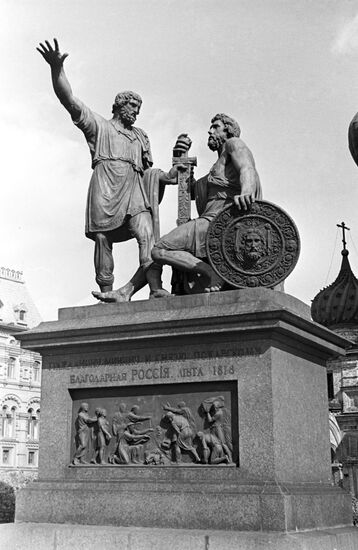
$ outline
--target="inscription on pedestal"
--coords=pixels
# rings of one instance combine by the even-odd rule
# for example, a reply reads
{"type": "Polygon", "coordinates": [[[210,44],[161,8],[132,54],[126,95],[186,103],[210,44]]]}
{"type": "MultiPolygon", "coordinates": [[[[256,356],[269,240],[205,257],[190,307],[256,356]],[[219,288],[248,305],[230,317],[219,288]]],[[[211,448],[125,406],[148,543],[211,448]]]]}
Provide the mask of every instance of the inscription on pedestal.
{"type": "MultiPolygon", "coordinates": [[[[97,374],[97,373],[70,375],[69,380],[70,384],[88,384],[90,385],[98,383],[112,383],[125,381],[129,381],[133,383],[157,379],[162,380],[171,378],[174,373],[174,369],[170,367],[165,367],[161,366],[159,367],[140,369],[132,369],[129,371],[123,371],[116,373],[97,374]]],[[[204,376],[204,371],[202,367],[192,366],[190,367],[182,367],[175,373],[180,378],[186,378],[191,379],[197,377],[199,378],[204,376]]],[[[215,365],[210,368],[209,375],[220,377],[224,375],[234,374],[235,368],[233,364],[228,365],[215,365]]]]}
{"type": "Polygon", "coordinates": [[[143,386],[76,389],[70,391],[73,402],[72,427],[72,465],[80,466],[84,464],[103,465],[136,465],[202,464],[206,465],[221,464],[238,464],[238,456],[237,391],[235,382],[201,383],[159,385],[147,387],[143,386]]]}
{"type": "Polygon", "coordinates": [[[226,347],[209,350],[190,350],[183,352],[172,352],[152,354],[145,353],[127,354],[115,354],[107,353],[99,355],[93,354],[88,354],[84,358],[81,354],[70,359],[68,356],[56,358],[51,357],[44,361],[44,369],[62,369],[80,367],[117,366],[126,366],[149,363],[180,363],[184,361],[203,359],[226,360],[232,358],[259,355],[263,352],[263,347],[256,345],[249,346],[226,347]]]}

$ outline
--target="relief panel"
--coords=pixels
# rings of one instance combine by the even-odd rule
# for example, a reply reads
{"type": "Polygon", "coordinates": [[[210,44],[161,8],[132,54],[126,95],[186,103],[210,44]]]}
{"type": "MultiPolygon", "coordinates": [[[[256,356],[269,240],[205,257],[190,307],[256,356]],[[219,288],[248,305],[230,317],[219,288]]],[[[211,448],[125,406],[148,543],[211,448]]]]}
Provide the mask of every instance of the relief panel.
{"type": "Polygon", "coordinates": [[[70,390],[73,403],[71,447],[71,465],[78,466],[91,464],[95,466],[108,464],[117,466],[134,465],[169,465],[194,464],[199,465],[238,464],[238,438],[237,393],[236,383],[230,381],[184,384],[157,385],[148,387],[123,387],[80,389],[70,390]]]}

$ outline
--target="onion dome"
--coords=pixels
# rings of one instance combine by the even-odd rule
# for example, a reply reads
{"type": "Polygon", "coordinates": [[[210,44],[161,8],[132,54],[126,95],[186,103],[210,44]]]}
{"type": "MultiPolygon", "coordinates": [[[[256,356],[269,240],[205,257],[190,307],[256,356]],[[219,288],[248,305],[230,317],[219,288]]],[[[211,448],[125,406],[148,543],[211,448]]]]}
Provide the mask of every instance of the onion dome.
{"type": "Polygon", "coordinates": [[[311,310],[312,319],[317,322],[331,329],[349,327],[358,327],[358,281],[352,272],[348,258],[349,253],[345,246],[346,244],[343,236],[342,262],[340,271],[336,279],[332,284],[320,291],[312,301],[311,310]]]}

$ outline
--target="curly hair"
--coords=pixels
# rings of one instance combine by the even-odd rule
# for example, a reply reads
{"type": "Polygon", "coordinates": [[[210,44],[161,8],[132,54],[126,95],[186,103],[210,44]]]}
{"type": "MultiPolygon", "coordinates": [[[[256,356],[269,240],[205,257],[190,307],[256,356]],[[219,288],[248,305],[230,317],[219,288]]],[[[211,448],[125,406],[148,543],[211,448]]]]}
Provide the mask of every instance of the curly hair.
{"type": "Polygon", "coordinates": [[[114,103],[112,107],[112,113],[114,114],[116,110],[120,109],[121,107],[127,103],[132,100],[135,100],[142,104],[142,98],[136,93],[132,91],[124,91],[119,93],[118,93],[115,98],[114,103]]]}
{"type": "Polygon", "coordinates": [[[223,113],[218,113],[212,118],[211,123],[213,123],[218,120],[222,122],[224,125],[224,129],[226,132],[228,138],[233,137],[240,137],[241,131],[239,124],[232,118],[229,116],[223,113]]]}

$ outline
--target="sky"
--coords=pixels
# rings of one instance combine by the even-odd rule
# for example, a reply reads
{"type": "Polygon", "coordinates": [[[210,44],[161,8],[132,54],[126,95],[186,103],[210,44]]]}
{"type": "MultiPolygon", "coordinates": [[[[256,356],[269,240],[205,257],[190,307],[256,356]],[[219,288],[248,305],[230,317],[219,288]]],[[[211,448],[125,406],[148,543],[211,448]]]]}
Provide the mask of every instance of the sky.
{"type": "MultiPolygon", "coordinates": [[[[74,93],[95,111],[110,119],[114,96],[121,90],[131,89],[142,95],[143,103],[137,123],[150,137],[155,166],[169,171],[174,142],[180,133],[188,132],[193,142],[190,154],[198,157],[197,177],[205,175],[217,158],[206,146],[210,118],[219,111],[238,119],[242,130],[242,138],[252,151],[261,180],[265,199],[283,208],[295,221],[301,237],[301,253],[297,266],[285,282],[286,291],[309,304],[319,290],[334,280],[340,268],[341,232],[335,225],[343,220],[350,229],[347,239],[351,266],[358,277],[358,171],[347,148],[347,131],[350,120],[358,110],[358,4],[351,0],[170,0],[1,0],[0,5],[0,59],[2,74],[0,90],[1,168],[0,265],[23,271],[27,286],[44,320],[57,319],[57,308],[95,303],[90,291],[96,290],[93,263],[93,242],[84,236],[85,203],[91,172],[89,151],[85,140],[53,93],[49,67],[36,50],[38,42],[57,37],[62,51],[70,53],[64,65],[74,93]]],[[[138,266],[138,252],[136,240],[115,245],[115,289],[127,282],[138,266]]],[[[161,234],[174,228],[177,215],[177,189],[168,187],[160,208],[161,234]]],[[[164,285],[169,289],[170,270],[165,268],[164,285]]],[[[146,299],[149,291],[143,290],[136,297],[146,299]]]]}

